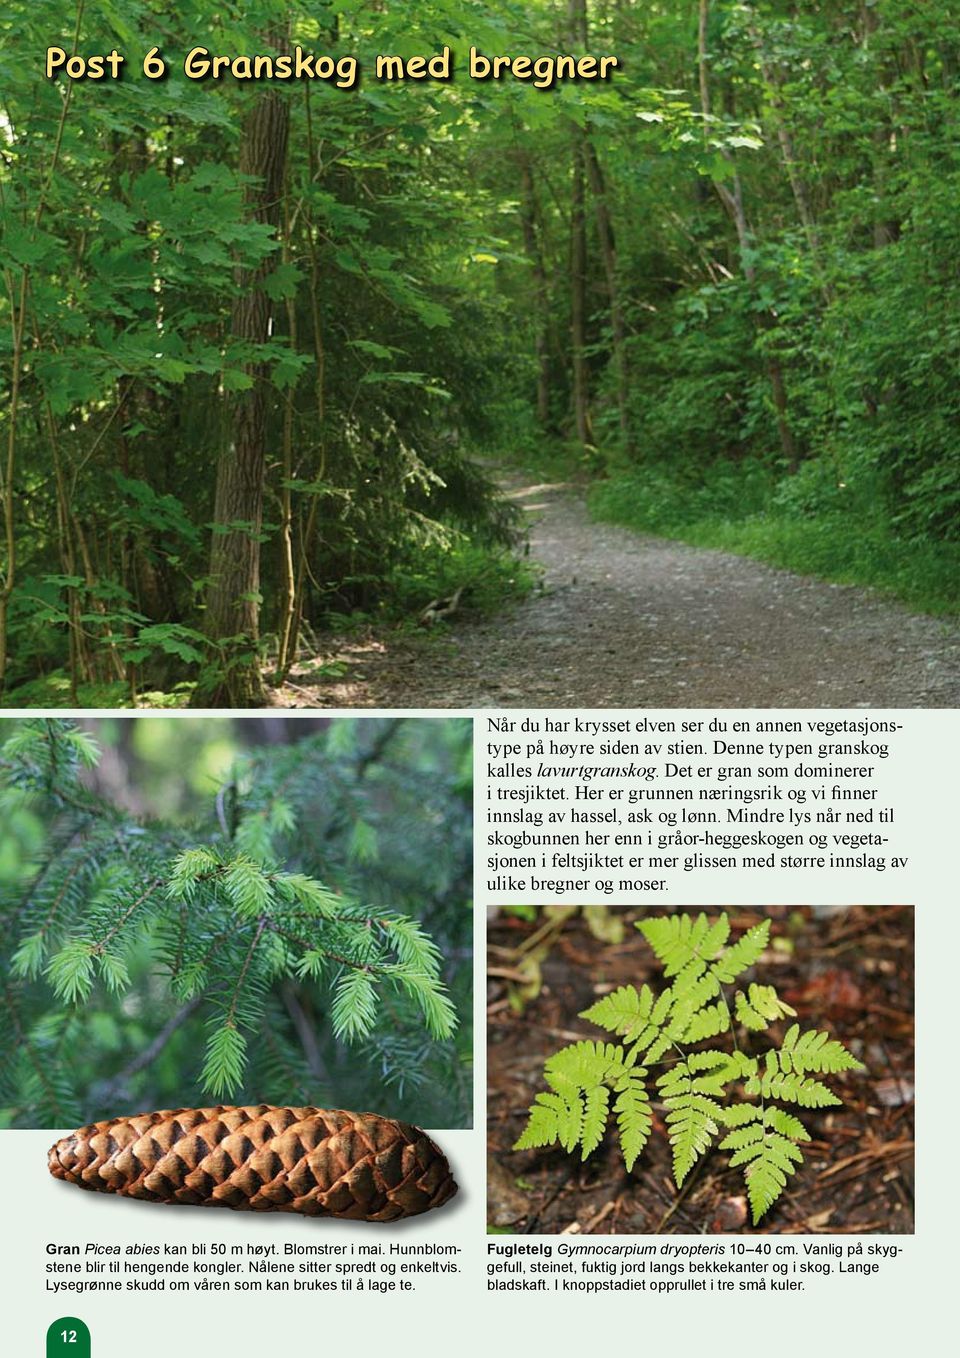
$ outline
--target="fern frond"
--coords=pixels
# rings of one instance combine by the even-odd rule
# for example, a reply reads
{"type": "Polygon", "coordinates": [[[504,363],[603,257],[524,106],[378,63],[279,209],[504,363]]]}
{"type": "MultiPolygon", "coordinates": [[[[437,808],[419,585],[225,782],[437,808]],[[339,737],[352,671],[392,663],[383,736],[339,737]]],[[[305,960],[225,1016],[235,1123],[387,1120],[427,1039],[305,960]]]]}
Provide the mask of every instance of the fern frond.
{"type": "Polygon", "coordinates": [[[667,1110],[666,1117],[668,1136],[672,1149],[675,1182],[679,1188],[696,1161],[708,1148],[719,1130],[718,1119],[723,1116],[721,1107],[710,1094],[717,1092],[717,1076],[694,1074],[685,1059],[659,1077],[657,1084],[667,1110]]]}
{"type": "Polygon", "coordinates": [[[555,1091],[539,1093],[530,1111],[530,1119],[521,1136],[515,1144],[514,1149],[540,1147],[558,1142],[569,1152],[573,1151],[580,1140],[583,1124],[584,1107],[582,1097],[573,1089],[563,1096],[555,1091]]]}
{"type": "Polygon", "coordinates": [[[722,1108],[719,1120],[723,1126],[731,1128],[741,1127],[748,1123],[761,1119],[763,1115],[763,1106],[759,1104],[740,1103],[727,1106],[722,1108]]]}
{"type": "Polygon", "coordinates": [[[695,920],[686,914],[640,921],[636,924],[663,965],[664,973],[668,977],[676,975],[695,961],[709,962],[720,954],[729,932],[730,926],[728,917],[724,914],[711,926],[705,913],[701,913],[695,920]]]}
{"type": "Polygon", "coordinates": [[[755,1224],[768,1211],[803,1158],[797,1144],[811,1139],[802,1122],[777,1102],[818,1109],[841,1104],[841,1099],[809,1073],[828,1074],[860,1068],[861,1064],[842,1044],[815,1030],[801,1033],[798,1023],[788,1028],[780,1048],[771,1048],[758,1058],[741,1049],[688,1051],[684,1048],[727,1032],[736,1020],[749,1031],[758,1032],[796,1012],[778,996],[774,987],[753,982],[737,992],[732,1014],[723,987],[757,962],[769,940],[770,920],[761,920],[728,946],[730,924],[725,914],[712,925],[703,913],[695,918],[681,914],[637,923],[673,982],[657,996],[650,986],[622,985],[584,1010],[580,1016],[615,1036],[620,1042],[580,1041],[566,1047],[545,1061],[545,1078],[550,1091],[538,1094],[516,1149],[559,1143],[569,1151],[579,1146],[584,1160],[600,1145],[612,1103],[627,1171],[631,1170],[651,1133],[652,1117],[645,1082],[648,1068],[669,1054],[678,1057],[657,1079],[678,1188],[718,1135],[734,1166],[743,1166],[755,1224]],[[736,1084],[740,1101],[727,1102],[736,1084]]]}
{"type": "Polygon", "coordinates": [[[581,1153],[581,1160],[585,1161],[601,1142],[606,1127],[610,1098],[610,1090],[606,1084],[600,1084],[585,1090],[583,1122],[580,1135],[581,1153]]]}
{"type": "Polygon", "coordinates": [[[649,1139],[652,1122],[649,1098],[644,1082],[647,1071],[641,1067],[636,1067],[619,1078],[614,1087],[617,1096],[613,1105],[616,1116],[621,1147],[627,1171],[631,1171],[636,1160],[649,1139]]]}
{"type": "Polygon", "coordinates": [[[582,1135],[584,1112],[584,1101],[579,1092],[572,1089],[562,1096],[565,1106],[563,1118],[560,1125],[560,1143],[569,1154],[574,1151],[582,1135]]]}
{"type": "Polygon", "coordinates": [[[530,1108],[528,1121],[521,1135],[513,1145],[514,1150],[541,1148],[562,1140],[561,1118],[566,1112],[567,1106],[564,1100],[554,1092],[541,1092],[536,1095],[534,1104],[530,1108]]]}
{"type": "Polygon", "coordinates": [[[649,1129],[649,1109],[642,1081],[645,1071],[634,1069],[623,1049],[611,1043],[583,1041],[562,1049],[546,1061],[544,1076],[552,1092],[538,1094],[531,1108],[528,1123],[514,1148],[521,1149],[560,1142],[568,1151],[580,1145],[584,1161],[596,1148],[603,1137],[610,1105],[611,1085],[619,1096],[615,1107],[621,1132],[626,1127],[625,1159],[629,1158],[628,1169],[645,1142],[649,1129]]]}
{"type": "Polygon", "coordinates": [[[788,1015],[795,1016],[796,1011],[779,998],[773,986],[750,983],[747,995],[739,991],[735,993],[736,1019],[751,1031],[761,1031],[766,1029],[770,1023],[788,1015]]]}
{"type": "Polygon", "coordinates": [[[753,1225],[757,1224],[781,1194],[789,1177],[804,1160],[796,1141],[810,1141],[810,1136],[798,1119],[776,1108],[767,1108],[762,1118],[732,1132],[720,1144],[720,1149],[733,1151],[730,1161],[731,1167],[745,1166],[745,1180],[752,1213],[753,1225]]]}
{"type": "Polygon", "coordinates": [[[753,1060],[746,1071],[745,1093],[795,1103],[804,1107],[841,1106],[842,1101],[824,1084],[807,1076],[806,1071],[812,1070],[818,1073],[838,1073],[846,1070],[863,1069],[862,1064],[838,1042],[829,1039],[827,1034],[812,1030],[800,1035],[797,1025],[792,1025],[780,1050],[772,1049],[765,1054],[762,1070],[759,1061],[753,1060]]]}
{"type": "Polygon", "coordinates": [[[766,919],[743,933],[736,943],[727,948],[712,966],[712,970],[720,982],[724,984],[732,983],[741,973],[756,963],[767,945],[770,929],[770,920],[766,919]]]}
{"type": "Polygon", "coordinates": [[[681,1041],[692,1043],[708,1039],[728,1031],[730,1027],[730,1012],[725,1000],[721,1000],[691,1016],[679,1035],[681,1041]]]}
{"type": "Polygon", "coordinates": [[[744,1091],[748,1095],[794,1103],[804,1107],[818,1107],[839,1106],[843,1103],[825,1084],[795,1072],[791,1073],[782,1071],[778,1051],[771,1050],[766,1053],[762,1072],[758,1060],[749,1061],[744,1091]]]}
{"type": "Polygon", "coordinates": [[[638,1022],[648,1020],[654,1002],[654,996],[649,986],[644,985],[639,994],[633,985],[625,985],[605,996],[589,1008],[581,1012],[581,1017],[611,1032],[627,1035],[638,1022]]]}
{"type": "Polygon", "coordinates": [[[864,1069],[863,1065],[838,1040],[831,1040],[828,1033],[814,1030],[800,1032],[799,1025],[794,1024],[786,1032],[779,1054],[781,1067],[786,1073],[792,1070],[798,1073],[809,1071],[829,1074],[855,1069],[864,1069]]]}
{"type": "Polygon", "coordinates": [[[752,1119],[744,1125],[733,1131],[719,1143],[719,1149],[738,1150],[762,1140],[765,1134],[765,1130],[762,1120],[752,1119]]]}
{"type": "Polygon", "coordinates": [[[720,985],[712,970],[706,970],[707,964],[703,962],[697,962],[685,968],[675,979],[671,988],[674,1005],[686,1004],[692,1013],[700,1008],[722,992],[720,985]]]}
{"type": "Polygon", "coordinates": [[[766,1125],[782,1135],[797,1141],[808,1141],[812,1139],[803,1124],[799,1119],[781,1109],[774,1107],[767,1107],[764,1114],[766,1125]]]}

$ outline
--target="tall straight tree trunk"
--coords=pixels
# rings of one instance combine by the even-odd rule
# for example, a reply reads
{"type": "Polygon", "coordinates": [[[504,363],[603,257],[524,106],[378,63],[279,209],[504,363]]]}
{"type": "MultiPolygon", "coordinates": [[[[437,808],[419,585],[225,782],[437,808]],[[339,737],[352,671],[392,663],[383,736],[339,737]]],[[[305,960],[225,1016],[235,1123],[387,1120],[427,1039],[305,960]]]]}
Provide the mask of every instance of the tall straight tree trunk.
{"type": "MultiPolygon", "coordinates": [[[[587,244],[585,207],[586,187],[586,136],[583,128],[575,124],[573,129],[572,154],[571,223],[570,258],[572,380],[574,418],[577,438],[583,448],[591,447],[594,443],[589,405],[589,378],[586,358],[587,262],[587,244]]],[[[569,0],[569,22],[573,46],[587,47],[587,19],[586,0],[569,0]]]]}
{"type": "Polygon", "coordinates": [[[522,149],[519,156],[522,193],[522,207],[521,216],[525,250],[532,269],[536,312],[535,349],[537,372],[537,417],[541,428],[550,428],[549,337],[549,300],[543,248],[538,223],[539,218],[533,169],[529,155],[522,149]]]}
{"type": "MultiPolygon", "coordinates": [[[[308,293],[314,349],[314,376],[316,459],[312,480],[322,483],[326,469],[326,395],[325,391],[326,351],[320,301],[323,289],[317,243],[317,230],[308,205],[304,203],[302,216],[306,247],[310,262],[310,279],[308,293]]],[[[318,526],[321,496],[314,492],[300,536],[299,560],[296,566],[292,608],[288,611],[281,634],[277,670],[274,681],[277,686],[285,682],[290,668],[296,659],[300,634],[305,622],[304,613],[310,561],[318,526]]],[[[322,175],[322,165],[315,143],[309,84],[304,85],[304,100],[307,141],[307,163],[309,180],[319,183],[322,175]]],[[[336,42],[338,22],[334,15],[331,43],[336,42]]]]}
{"type": "MultiPolygon", "coordinates": [[[[799,452],[789,420],[787,387],[780,358],[774,350],[768,348],[765,359],[782,453],[789,469],[794,472],[799,464],[799,452]]],[[[741,257],[744,277],[751,290],[756,291],[756,269],[752,262],[752,235],[744,205],[741,178],[734,167],[731,190],[718,181],[714,186],[734,225],[741,257]]],[[[701,107],[705,136],[711,116],[711,104],[707,44],[707,34],[709,19],[709,0],[699,0],[698,47],[698,66],[701,107]]],[[[759,326],[767,333],[776,326],[775,318],[768,310],[759,316],[759,326]]],[[[729,151],[724,151],[726,158],[732,162],[733,158],[729,151]]]]}
{"type": "MultiPolygon", "coordinates": [[[[886,114],[875,123],[873,135],[874,154],[873,161],[874,196],[879,209],[889,205],[890,193],[888,182],[892,148],[896,143],[895,130],[890,121],[890,117],[886,114]]],[[[882,249],[898,240],[900,235],[900,222],[890,217],[884,217],[879,211],[873,226],[873,243],[875,249],[882,249]]],[[[861,7],[862,51],[866,54],[870,48],[871,40],[880,27],[881,19],[873,7],[862,0],[861,7]]],[[[888,81],[893,74],[885,72],[882,60],[874,58],[884,107],[889,105],[888,81]]]]}
{"type": "Polygon", "coordinates": [[[580,128],[574,130],[571,212],[570,272],[571,302],[571,331],[573,406],[577,439],[584,448],[591,447],[594,443],[589,406],[589,385],[586,355],[586,287],[587,253],[585,208],[585,171],[584,138],[580,128]]]}
{"type": "MultiPolygon", "coordinates": [[[[221,658],[213,683],[199,683],[194,703],[239,707],[263,706],[265,695],[258,654],[260,598],[260,536],[263,514],[268,385],[266,364],[255,361],[245,366],[252,385],[233,397],[231,405],[231,441],[221,454],[218,466],[205,631],[212,641],[220,644],[221,658]],[[228,527],[241,520],[243,528],[228,527]]],[[[276,228],[279,223],[289,127],[289,107],[286,99],[269,89],[259,95],[244,123],[239,162],[240,175],[251,177],[244,194],[250,220],[276,228]]],[[[269,255],[254,271],[240,270],[231,323],[232,338],[241,344],[265,345],[272,330],[272,303],[263,287],[275,264],[269,255]]]]}
{"type": "Polygon", "coordinates": [[[626,349],[626,326],[619,279],[615,238],[609,206],[605,179],[598,155],[590,137],[588,127],[585,139],[586,160],[609,301],[613,358],[616,372],[619,425],[624,449],[629,451],[631,444],[628,415],[629,384],[626,349]]]}
{"type": "MultiPolygon", "coordinates": [[[[8,427],[5,454],[0,465],[0,511],[2,515],[3,567],[0,573],[0,693],[6,683],[9,654],[9,609],[16,580],[17,560],[15,473],[17,460],[17,441],[20,388],[24,364],[27,309],[30,284],[30,265],[24,263],[17,288],[11,270],[4,270],[10,303],[12,342],[10,391],[7,415],[8,427]]],[[[64,95],[50,163],[44,185],[37,200],[32,219],[34,232],[39,230],[46,208],[46,195],[55,178],[60,159],[64,130],[71,101],[73,82],[69,81],[64,95]]],[[[71,54],[77,53],[86,0],[77,0],[74,32],[71,54]]]]}

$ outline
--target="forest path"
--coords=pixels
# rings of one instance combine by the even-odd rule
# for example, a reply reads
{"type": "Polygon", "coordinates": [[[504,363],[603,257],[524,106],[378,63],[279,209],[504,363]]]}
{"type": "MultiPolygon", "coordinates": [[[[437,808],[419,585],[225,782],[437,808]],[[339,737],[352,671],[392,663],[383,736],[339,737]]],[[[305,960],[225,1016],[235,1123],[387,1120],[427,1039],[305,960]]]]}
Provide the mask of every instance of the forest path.
{"type": "Polygon", "coordinates": [[[529,521],[531,558],[544,570],[543,589],[490,619],[455,618],[443,635],[403,635],[344,641],[324,658],[347,666],[342,678],[321,680],[301,670],[281,701],[301,703],[313,693],[322,706],[393,707],[937,707],[960,706],[960,626],[915,614],[864,589],[805,578],[741,557],[640,534],[590,519],[581,488],[568,483],[546,483],[514,472],[501,477],[505,495],[524,509],[529,521]]]}

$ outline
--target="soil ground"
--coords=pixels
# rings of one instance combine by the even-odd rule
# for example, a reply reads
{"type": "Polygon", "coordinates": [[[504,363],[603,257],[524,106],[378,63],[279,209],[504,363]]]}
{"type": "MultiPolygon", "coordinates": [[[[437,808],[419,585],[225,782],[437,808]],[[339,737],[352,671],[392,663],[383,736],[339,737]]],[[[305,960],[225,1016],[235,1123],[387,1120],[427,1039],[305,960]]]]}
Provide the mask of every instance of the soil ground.
{"type": "MultiPolygon", "coordinates": [[[[772,917],[771,945],[756,965],[756,980],[775,985],[782,999],[797,1009],[802,1028],[826,1029],[845,1044],[867,1068],[825,1078],[844,1101],[842,1109],[797,1110],[814,1139],[804,1147],[805,1162],[759,1227],[750,1226],[741,1170],[729,1168],[727,1153],[715,1151],[698,1162],[680,1193],[674,1188],[661,1106],[654,1100],[654,1130],[631,1174],[626,1173],[614,1129],[585,1163],[559,1149],[512,1152],[542,1078],[543,1060],[567,1043],[603,1034],[577,1014],[615,986],[648,982],[660,990],[663,977],[644,938],[631,927],[643,910],[601,911],[600,927],[615,914],[627,922],[620,944],[595,938],[583,913],[573,913],[542,933],[544,914],[532,922],[501,913],[488,930],[488,1211],[491,1228],[514,1233],[648,1234],[653,1233],[910,1233],[913,1229],[914,1094],[913,1075],[913,908],[869,906],[815,914],[810,907],[770,907],[761,913],[772,917]]],[[[757,921],[758,910],[729,908],[734,936],[757,921]]],[[[748,1039],[762,1051],[767,1034],[748,1039]]],[[[770,1036],[782,1035],[782,1023],[770,1029],[770,1036]]]]}
{"type": "Polygon", "coordinates": [[[407,707],[960,707],[960,625],[917,615],[864,589],[802,577],[741,557],[639,534],[590,520],[581,487],[565,483],[541,483],[513,472],[503,477],[504,494],[523,509],[529,526],[529,557],[542,569],[542,589],[491,618],[476,620],[466,612],[431,634],[412,635],[409,629],[332,641],[321,656],[291,673],[292,685],[276,694],[280,706],[407,707]],[[330,663],[343,672],[335,679],[323,675],[330,663]]]}

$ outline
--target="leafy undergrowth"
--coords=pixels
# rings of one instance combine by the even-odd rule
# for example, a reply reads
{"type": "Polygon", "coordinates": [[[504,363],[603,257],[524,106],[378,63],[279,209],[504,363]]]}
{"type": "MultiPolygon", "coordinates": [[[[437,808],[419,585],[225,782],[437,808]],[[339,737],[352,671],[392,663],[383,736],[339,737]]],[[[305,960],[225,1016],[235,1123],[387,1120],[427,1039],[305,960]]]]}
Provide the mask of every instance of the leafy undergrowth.
{"type": "Polygon", "coordinates": [[[451,595],[459,589],[463,589],[462,612],[491,616],[507,603],[521,599],[533,589],[538,579],[536,567],[525,558],[504,547],[481,545],[464,541],[445,548],[427,548],[408,558],[393,574],[390,594],[383,613],[391,621],[416,620],[424,607],[433,600],[451,595]]]}
{"type": "MultiPolygon", "coordinates": [[[[520,600],[532,590],[538,580],[537,568],[524,557],[502,546],[480,545],[464,540],[445,546],[437,545],[424,548],[395,569],[387,593],[375,614],[358,610],[348,614],[329,613],[315,630],[321,649],[327,639],[368,633],[384,626],[413,630],[427,643],[436,642],[445,629],[441,623],[435,632],[425,633],[419,626],[419,615],[430,601],[463,590],[456,621],[494,614],[507,603],[520,600]]],[[[66,670],[59,669],[11,688],[0,700],[0,708],[107,709],[131,707],[129,688],[123,681],[80,684],[74,693],[66,670]]],[[[185,678],[168,689],[154,688],[138,690],[137,707],[162,709],[187,707],[195,681],[185,678]]],[[[311,666],[312,679],[338,679],[347,667],[339,660],[319,660],[311,666]]],[[[269,679],[273,667],[268,658],[264,671],[269,679]]],[[[264,639],[268,656],[271,638],[264,639]]]]}
{"type": "MultiPolygon", "coordinates": [[[[12,688],[0,702],[0,707],[8,708],[107,709],[131,706],[127,684],[119,681],[81,684],[72,693],[69,677],[65,671],[57,670],[12,688]]],[[[171,692],[157,689],[138,693],[138,706],[173,709],[187,707],[193,683],[179,683],[171,692]]]]}
{"type": "Polygon", "coordinates": [[[694,546],[726,550],[802,574],[840,583],[872,587],[919,611],[935,615],[960,614],[960,544],[899,538],[883,525],[857,513],[853,504],[847,511],[826,509],[805,513],[778,501],[776,483],[755,466],[739,472],[725,468],[723,475],[711,475],[695,488],[656,469],[616,473],[591,487],[587,502],[594,518],[686,542],[694,546]]]}

